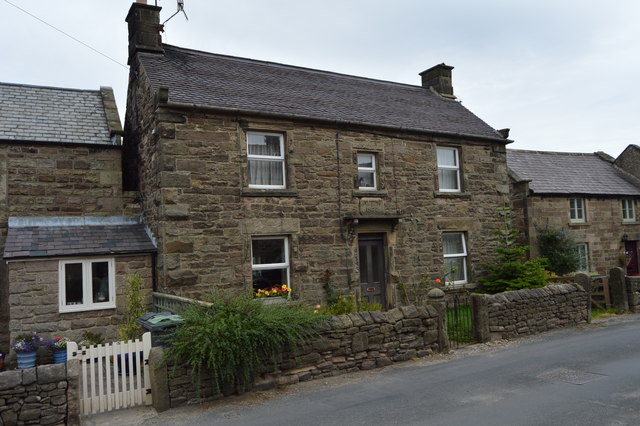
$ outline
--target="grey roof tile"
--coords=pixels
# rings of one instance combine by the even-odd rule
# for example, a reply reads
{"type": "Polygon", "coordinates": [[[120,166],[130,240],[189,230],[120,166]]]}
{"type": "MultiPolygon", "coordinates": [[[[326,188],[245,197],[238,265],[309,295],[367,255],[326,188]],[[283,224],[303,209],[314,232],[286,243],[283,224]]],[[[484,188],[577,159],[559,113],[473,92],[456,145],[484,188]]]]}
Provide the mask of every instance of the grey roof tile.
{"type": "Polygon", "coordinates": [[[509,168],[521,178],[531,180],[529,187],[533,193],[542,194],[568,194],[601,195],[640,196],[640,182],[618,169],[610,162],[595,154],[549,152],[514,150],[507,150],[507,163],[509,168]]]}
{"type": "Polygon", "coordinates": [[[164,86],[169,87],[169,101],[173,102],[249,113],[253,112],[345,123],[351,123],[400,129],[481,137],[502,140],[492,128],[456,101],[443,98],[424,87],[377,80],[279,64],[191,50],[164,44],[165,55],[141,53],[139,58],[154,89],[164,86]]]}
{"type": "Polygon", "coordinates": [[[0,83],[0,140],[49,142],[58,143],[113,144],[107,121],[105,109],[100,91],[57,88],[16,84],[0,83]]]}
{"type": "Polygon", "coordinates": [[[148,235],[144,225],[139,224],[101,225],[53,226],[13,226],[9,226],[4,253],[4,259],[44,257],[59,256],[94,255],[155,252],[156,247],[148,235]]]}

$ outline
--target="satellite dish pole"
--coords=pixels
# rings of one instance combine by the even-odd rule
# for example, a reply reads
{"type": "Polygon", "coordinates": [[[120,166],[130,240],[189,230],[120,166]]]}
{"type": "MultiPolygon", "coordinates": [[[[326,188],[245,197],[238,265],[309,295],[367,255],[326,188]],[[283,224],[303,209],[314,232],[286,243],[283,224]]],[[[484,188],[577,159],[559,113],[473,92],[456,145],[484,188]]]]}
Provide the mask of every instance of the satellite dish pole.
{"type": "Polygon", "coordinates": [[[162,24],[164,27],[164,23],[165,24],[176,15],[181,12],[183,13],[187,21],[188,19],[188,17],[184,9],[184,0],[177,0],[177,11],[163,22],[162,24]]]}

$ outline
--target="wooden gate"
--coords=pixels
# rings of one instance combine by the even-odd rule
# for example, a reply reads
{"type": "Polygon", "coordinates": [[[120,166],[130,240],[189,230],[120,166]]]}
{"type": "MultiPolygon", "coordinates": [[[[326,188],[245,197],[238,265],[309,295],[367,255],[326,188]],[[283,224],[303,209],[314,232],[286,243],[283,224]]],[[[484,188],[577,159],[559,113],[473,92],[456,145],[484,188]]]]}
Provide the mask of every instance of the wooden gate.
{"type": "Polygon", "coordinates": [[[145,332],[140,340],[121,342],[79,348],[76,342],[70,342],[67,346],[68,359],[80,359],[80,414],[87,415],[136,406],[151,404],[151,392],[148,359],[151,346],[151,333],[145,332]]]}

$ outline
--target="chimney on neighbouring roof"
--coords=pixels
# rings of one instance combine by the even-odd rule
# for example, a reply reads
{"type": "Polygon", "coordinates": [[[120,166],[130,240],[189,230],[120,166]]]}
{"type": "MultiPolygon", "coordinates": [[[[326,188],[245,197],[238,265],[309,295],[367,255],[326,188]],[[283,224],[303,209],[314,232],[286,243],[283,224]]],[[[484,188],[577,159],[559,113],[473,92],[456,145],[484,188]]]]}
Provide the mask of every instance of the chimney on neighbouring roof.
{"type": "Polygon", "coordinates": [[[128,64],[130,65],[137,52],[164,53],[161,36],[162,26],[160,23],[160,13],[161,7],[155,6],[147,5],[145,0],[138,0],[138,2],[132,4],[125,21],[128,23],[129,39],[129,51],[128,64]]]}
{"type": "Polygon", "coordinates": [[[452,79],[452,70],[454,67],[443,63],[425,70],[419,74],[422,78],[422,86],[425,88],[431,88],[439,94],[444,97],[455,99],[453,92],[452,79]]]}

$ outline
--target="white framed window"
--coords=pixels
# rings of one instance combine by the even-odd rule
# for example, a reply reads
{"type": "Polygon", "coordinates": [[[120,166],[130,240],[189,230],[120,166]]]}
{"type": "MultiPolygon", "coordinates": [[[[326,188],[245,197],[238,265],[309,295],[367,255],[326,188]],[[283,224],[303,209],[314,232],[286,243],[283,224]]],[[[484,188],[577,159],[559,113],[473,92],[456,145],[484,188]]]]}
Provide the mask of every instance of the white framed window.
{"type": "Polygon", "coordinates": [[[273,133],[247,132],[247,150],[249,177],[249,187],[260,189],[281,189],[286,188],[284,144],[284,138],[282,134],[273,133]]]}
{"type": "Polygon", "coordinates": [[[467,283],[467,252],[464,232],[448,232],[443,234],[444,269],[445,275],[445,284],[463,284],[467,283]]]}
{"type": "Polygon", "coordinates": [[[289,258],[288,237],[256,237],[252,239],[252,271],[253,287],[254,291],[261,289],[267,289],[272,287],[285,285],[289,286],[289,258]]]}
{"type": "Polygon", "coordinates": [[[104,259],[63,260],[59,261],[59,312],[73,312],[116,308],[115,287],[115,262],[113,258],[102,258],[104,259]]]}
{"type": "Polygon", "coordinates": [[[622,199],[622,206],[623,222],[636,222],[636,204],[635,200],[629,199],[622,199]]]}
{"type": "Polygon", "coordinates": [[[371,153],[357,153],[358,173],[358,189],[363,190],[377,190],[376,171],[376,159],[375,154],[371,153]]]}
{"type": "Polygon", "coordinates": [[[578,255],[578,267],[577,271],[580,272],[588,273],[590,268],[589,263],[589,252],[587,243],[577,243],[576,247],[578,255]]]}
{"type": "Polygon", "coordinates": [[[457,148],[443,147],[437,147],[437,154],[438,177],[439,185],[439,191],[444,192],[461,192],[460,179],[459,153],[457,148]]]}
{"type": "Polygon", "coordinates": [[[585,207],[585,203],[583,198],[571,198],[569,201],[570,218],[570,222],[575,223],[584,223],[586,220],[585,207]]]}

